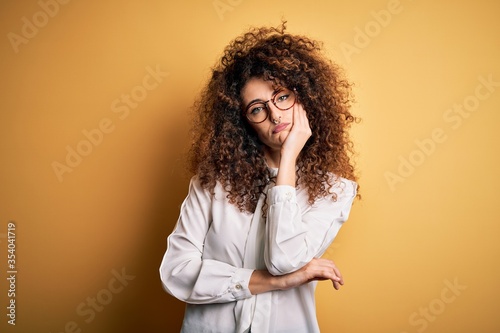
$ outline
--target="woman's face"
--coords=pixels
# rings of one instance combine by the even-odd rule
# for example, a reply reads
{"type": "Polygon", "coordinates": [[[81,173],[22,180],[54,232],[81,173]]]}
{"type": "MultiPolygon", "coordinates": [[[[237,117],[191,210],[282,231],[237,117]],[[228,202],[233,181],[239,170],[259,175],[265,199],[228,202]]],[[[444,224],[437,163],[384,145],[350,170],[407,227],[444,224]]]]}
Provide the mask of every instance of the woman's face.
{"type": "MultiPolygon", "coordinates": [[[[243,109],[246,110],[248,106],[258,101],[263,102],[269,101],[266,104],[268,111],[268,116],[264,121],[257,123],[248,122],[257,134],[259,139],[272,151],[280,150],[283,143],[287,137],[293,125],[293,108],[283,111],[276,107],[271,100],[280,89],[273,86],[272,81],[266,81],[260,78],[250,78],[240,92],[243,102],[243,109]]],[[[252,107],[248,110],[252,112],[252,107]]]]}

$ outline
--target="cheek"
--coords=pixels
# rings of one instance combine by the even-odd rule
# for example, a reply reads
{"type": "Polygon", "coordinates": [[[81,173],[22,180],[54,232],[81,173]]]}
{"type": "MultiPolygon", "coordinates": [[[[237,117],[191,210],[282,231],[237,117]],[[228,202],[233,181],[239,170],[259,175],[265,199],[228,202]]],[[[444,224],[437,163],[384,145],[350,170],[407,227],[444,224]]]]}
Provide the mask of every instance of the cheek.
{"type": "Polygon", "coordinates": [[[266,130],[265,128],[254,128],[254,130],[260,142],[267,146],[268,146],[271,144],[270,139],[271,139],[269,134],[266,130]]]}
{"type": "Polygon", "coordinates": [[[283,131],[279,133],[279,135],[278,139],[281,145],[284,142],[289,134],[289,131],[283,131]]]}
{"type": "Polygon", "coordinates": [[[268,135],[263,131],[256,131],[257,135],[257,136],[261,142],[266,143],[268,140],[268,135]]]}
{"type": "Polygon", "coordinates": [[[259,126],[253,125],[252,127],[254,132],[256,133],[259,138],[260,139],[265,138],[267,135],[267,128],[264,126],[263,125],[259,126]]]}

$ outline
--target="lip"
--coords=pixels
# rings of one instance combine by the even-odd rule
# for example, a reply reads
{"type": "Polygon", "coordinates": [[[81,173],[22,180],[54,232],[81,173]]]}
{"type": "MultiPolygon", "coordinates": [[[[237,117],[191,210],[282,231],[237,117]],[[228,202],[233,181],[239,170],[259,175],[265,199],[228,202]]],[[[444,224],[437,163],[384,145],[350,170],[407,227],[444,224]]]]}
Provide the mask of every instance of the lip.
{"type": "Polygon", "coordinates": [[[278,125],[274,128],[273,133],[274,134],[278,133],[280,132],[286,128],[287,128],[290,123],[283,123],[278,125]]]}

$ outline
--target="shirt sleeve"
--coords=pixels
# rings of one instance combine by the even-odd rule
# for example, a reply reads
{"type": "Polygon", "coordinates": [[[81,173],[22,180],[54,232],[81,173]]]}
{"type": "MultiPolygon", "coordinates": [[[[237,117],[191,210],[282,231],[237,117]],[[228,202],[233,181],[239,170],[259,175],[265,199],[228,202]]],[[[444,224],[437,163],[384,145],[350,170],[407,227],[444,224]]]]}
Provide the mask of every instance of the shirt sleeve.
{"type": "Polygon", "coordinates": [[[333,192],[337,193],[337,200],[333,200],[331,195],[317,200],[307,211],[302,212],[297,203],[296,190],[293,186],[282,185],[271,188],[268,192],[269,206],[266,225],[266,240],[264,258],[268,271],[274,275],[283,275],[297,270],[309,263],[313,258],[320,257],[332,243],[343,223],[347,220],[357,189],[357,183],[343,178],[339,178],[340,182],[334,185],[333,192]]]}
{"type": "Polygon", "coordinates": [[[160,276],[164,289],[173,296],[184,302],[198,304],[230,302],[251,297],[248,285],[253,269],[238,268],[220,261],[209,259],[203,259],[204,240],[210,226],[211,218],[211,203],[212,197],[210,193],[202,188],[195,176],[191,181],[188,194],[181,207],[180,215],[174,230],[167,240],[167,249],[160,266],[160,276]]]}

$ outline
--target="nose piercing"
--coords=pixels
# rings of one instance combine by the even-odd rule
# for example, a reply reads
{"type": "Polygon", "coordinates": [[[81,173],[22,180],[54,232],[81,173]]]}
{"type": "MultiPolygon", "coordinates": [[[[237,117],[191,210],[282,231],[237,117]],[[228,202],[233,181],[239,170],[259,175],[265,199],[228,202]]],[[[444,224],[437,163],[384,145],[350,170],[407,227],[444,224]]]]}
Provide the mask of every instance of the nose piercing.
{"type": "Polygon", "coordinates": [[[281,123],[281,117],[280,115],[278,119],[274,119],[273,117],[272,122],[276,125],[280,123],[281,123]]]}

